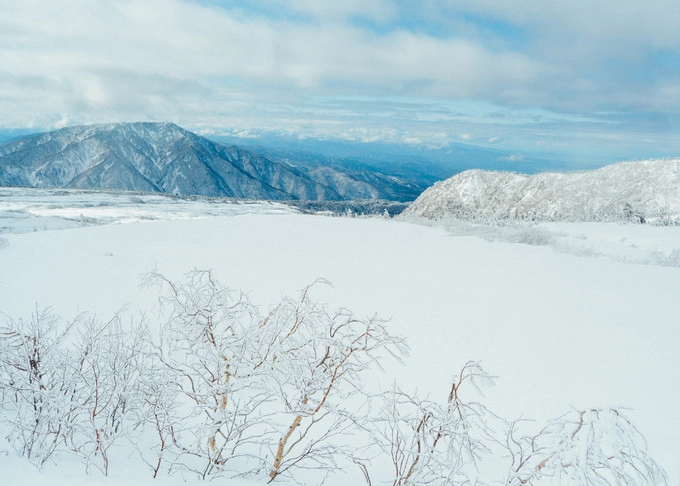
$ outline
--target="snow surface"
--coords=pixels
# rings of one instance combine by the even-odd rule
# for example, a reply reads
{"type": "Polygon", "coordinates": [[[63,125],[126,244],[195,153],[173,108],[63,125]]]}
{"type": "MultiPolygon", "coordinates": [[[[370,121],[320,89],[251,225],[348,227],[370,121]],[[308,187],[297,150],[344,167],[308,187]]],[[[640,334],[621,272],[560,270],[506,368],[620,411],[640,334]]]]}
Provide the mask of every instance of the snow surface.
{"type": "MultiPolygon", "coordinates": [[[[481,230],[458,232],[378,218],[358,219],[303,215],[266,203],[247,206],[184,200],[185,207],[178,211],[175,200],[162,198],[135,203],[130,196],[100,196],[111,200],[105,215],[93,215],[82,204],[98,198],[80,191],[27,204],[26,193],[12,195],[2,188],[0,216],[6,229],[0,238],[0,311],[14,318],[29,316],[37,307],[50,307],[67,319],[87,310],[104,318],[123,308],[131,316],[154,305],[156,293],[138,286],[141,274],[154,269],[174,279],[193,269],[213,269],[217,277],[228,286],[248,291],[255,302],[267,305],[323,276],[334,284],[332,288],[318,287],[313,293],[318,300],[353,310],[359,317],[377,314],[390,319],[392,333],[406,337],[412,353],[404,365],[386,363],[385,373],[376,377],[387,390],[397,375],[402,386],[445,400],[452,378],[468,360],[480,360],[487,371],[498,377],[496,386],[485,391],[487,406],[507,418],[551,419],[573,408],[629,408],[629,416],[648,440],[649,452],[667,471],[671,485],[680,485],[680,413],[679,353],[680,267],[631,263],[636,258],[658,251],[667,255],[680,246],[680,228],[597,223],[559,224],[538,227],[541,234],[593,251],[556,251],[555,239],[542,246],[511,243],[507,233],[501,238],[479,237],[481,230]],[[150,201],[157,201],[157,208],[142,218],[138,212],[150,207],[150,201]],[[65,219],[80,211],[90,219],[65,219]],[[101,222],[127,222],[119,224],[81,226],[101,222]],[[631,250],[635,257],[622,258],[620,253],[631,250]],[[26,218],[46,218],[24,224],[26,218]]],[[[0,447],[0,468],[8,484],[130,485],[148,484],[149,472],[143,469],[112,468],[112,478],[83,475],[81,465],[47,466],[41,473],[0,447]]],[[[182,478],[166,478],[154,484],[182,484],[182,478]]]]}
{"type": "Polygon", "coordinates": [[[233,215],[255,212],[260,214],[272,212],[292,212],[289,207],[278,203],[250,201],[233,202],[232,200],[216,198],[199,198],[122,192],[118,193],[64,189],[44,189],[0,187],[0,233],[22,233],[33,231],[74,228],[98,224],[125,223],[154,220],[202,218],[223,215],[233,215]]]}

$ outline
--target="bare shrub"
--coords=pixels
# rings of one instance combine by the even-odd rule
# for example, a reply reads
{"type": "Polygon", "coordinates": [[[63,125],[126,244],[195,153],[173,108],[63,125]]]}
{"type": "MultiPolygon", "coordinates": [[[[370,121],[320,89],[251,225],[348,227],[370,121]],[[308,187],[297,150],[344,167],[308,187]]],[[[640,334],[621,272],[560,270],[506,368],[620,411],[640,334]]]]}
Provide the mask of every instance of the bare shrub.
{"type": "Polygon", "coordinates": [[[63,351],[65,341],[75,322],[65,323],[48,311],[36,311],[29,320],[8,320],[0,331],[0,387],[2,399],[2,420],[8,428],[7,438],[15,450],[35,465],[42,465],[62,446],[70,439],[79,419],[78,412],[79,404],[73,393],[74,382],[67,365],[71,356],[63,351]]]}
{"type": "Polygon", "coordinates": [[[584,484],[596,486],[631,486],[643,484],[658,485],[667,484],[666,474],[647,454],[644,438],[625,415],[614,409],[603,410],[592,409],[571,412],[549,423],[536,434],[517,436],[517,422],[512,423],[507,438],[507,446],[512,458],[512,463],[507,481],[507,485],[514,486],[538,484],[542,478],[555,478],[575,484],[584,484]]]}
{"type": "Polygon", "coordinates": [[[70,322],[65,322],[46,311],[34,313],[30,321],[9,321],[1,333],[1,380],[3,417],[9,426],[8,439],[17,452],[35,464],[42,465],[57,452],[75,453],[83,457],[87,467],[94,465],[107,475],[109,466],[108,451],[118,438],[125,436],[131,423],[127,419],[140,408],[137,382],[144,370],[143,361],[147,355],[143,350],[140,330],[124,330],[117,316],[105,323],[82,317],[70,322]]]}
{"type": "Polygon", "coordinates": [[[509,486],[534,485],[553,480],[598,486],[664,485],[667,481],[664,472],[648,455],[643,437],[621,411],[596,409],[571,412],[540,427],[529,421],[507,421],[481,403],[479,389],[494,382],[476,361],[467,363],[453,379],[445,400],[424,399],[398,389],[377,396],[365,388],[365,372],[378,367],[384,358],[400,359],[406,354],[406,343],[388,333],[385,322],[375,317],[359,319],[346,309],[330,310],[309,297],[315,283],[263,312],[242,293],[223,287],[209,271],[193,271],[183,281],[173,281],[155,272],[146,279],[165,288],[159,329],[153,331],[145,319],[125,325],[117,315],[105,322],[85,317],[66,322],[47,312],[37,312],[28,320],[7,320],[0,327],[0,428],[14,450],[39,466],[63,453],[76,454],[88,468],[110,473],[114,448],[132,444],[155,478],[166,472],[189,472],[205,479],[251,477],[270,482],[283,478],[299,482],[301,470],[318,485],[334,473],[358,465],[370,486],[372,459],[386,458],[392,468],[392,486],[424,484],[482,484],[488,471],[494,472],[490,485],[503,481],[509,486]]]}
{"type": "Polygon", "coordinates": [[[461,393],[465,383],[476,388],[480,385],[493,384],[493,378],[486,373],[477,362],[468,362],[452,383],[446,403],[419,399],[396,389],[393,393],[386,395],[382,414],[377,422],[374,436],[379,447],[390,456],[394,471],[393,486],[425,484],[466,484],[471,481],[479,463],[491,452],[494,443],[492,421],[498,419],[479,402],[463,400],[461,393]]]}
{"type": "Polygon", "coordinates": [[[131,325],[128,329],[124,328],[118,315],[104,324],[95,319],[88,319],[78,327],[79,336],[74,346],[77,350],[77,361],[69,361],[68,368],[74,382],[73,395],[78,404],[77,414],[81,415],[71,439],[71,448],[83,457],[88,468],[93,465],[107,475],[109,471],[109,450],[121,438],[131,438],[141,409],[145,406],[140,386],[143,375],[147,373],[148,351],[145,344],[146,329],[140,324],[131,325]]]}
{"type": "Polygon", "coordinates": [[[647,455],[644,438],[623,413],[616,409],[574,411],[549,422],[536,432],[522,432],[531,421],[506,421],[477,401],[462,399],[463,385],[493,384],[493,379],[476,362],[468,362],[454,382],[446,403],[418,399],[397,389],[385,397],[382,413],[374,428],[376,441],[384,453],[389,455],[394,471],[393,486],[429,484],[487,484],[484,478],[491,470],[491,483],[498,484],[498,471],[508,471],[504,484],[510,486],[545,484],[545,480],[559,480],[561,484],[608,486],[667,485],[666,473],[647,455]]]}
{"type": "Polygon", "coordinates": [[[171,422],[175,424],[172,434],[175,454],[171,467],[193,470],[203,478],[216,474],[239,475],[265,475],[271,480],[300,468],[335,469],[339,460],[354,453],[336,439],[362,421],[360,401],[348,400],[362,391],[360,374],[374,364],[383,351],[398,356],[406,350],[402,341],[389,335],[379,318],[357,319],[347,310],[331,311],[309,299],[310,287],[305,288],[297,299],[287,298],[264,314],[241,293],[222,287],[207,270],[189,274],[187,282],[173,282],[158,274],[150,275],[150,279],[165,283],[170,292],[163,300],[168,317],[161,333],[158,357],[174,377],[175,403],[180,403],[171,422]]]}

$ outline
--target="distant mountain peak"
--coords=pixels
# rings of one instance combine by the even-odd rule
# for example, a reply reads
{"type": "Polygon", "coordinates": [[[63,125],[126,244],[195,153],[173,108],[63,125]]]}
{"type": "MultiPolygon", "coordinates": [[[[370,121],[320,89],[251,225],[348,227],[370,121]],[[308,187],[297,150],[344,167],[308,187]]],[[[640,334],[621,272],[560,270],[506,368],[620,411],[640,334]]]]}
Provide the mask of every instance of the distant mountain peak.
{"type": "Polygon", "coordinates": [[[176,194],[275,200],[339,200],[355,198],[385,198],[393,184],[387,178],[359,179],[334,168],[322,175],[287,164],[280,163],[233,145],[226,146],[202,137],[171,122],[131,122],[76,126],[27,137],[0,147],[0,186],[62,187],[168,193],[176,194]]]}

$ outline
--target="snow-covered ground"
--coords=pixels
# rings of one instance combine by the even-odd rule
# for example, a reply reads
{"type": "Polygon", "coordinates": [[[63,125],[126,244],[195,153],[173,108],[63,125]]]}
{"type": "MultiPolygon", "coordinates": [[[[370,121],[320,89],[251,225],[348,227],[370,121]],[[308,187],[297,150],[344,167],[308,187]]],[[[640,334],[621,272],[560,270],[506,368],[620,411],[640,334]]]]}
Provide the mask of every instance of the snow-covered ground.
{"type": "Polygon", "coordinates": [[[0,187],[0,233],[20,233],[53,229],[77,228],[94,224],[126,223],[144,221],[202,218],[224,215],[234,215],[252,212],[263,213],[291,212],[289,208],[278,203],[260,202],[237,202],[216,198],[198,198],[175,196],[128,193],[118,193],[61,189],[36,189],[0,187]]]}
{"type": "Polygon", "coordinates": [[[630,263],[680,267],[680,243],[677,227],[614,222],[591,223],[585,222],[546,222],[536,223],[514,222],[500,222],[496,224],[475,223],[452,218],[437,222],[422,218],[398,216],[403,221],[430,226],[439,226],[447,229],[450,234],[457,236],[476,236],[492,242],[519,243],[537,246],[547,246],[559,252],[576,256],[597,257],[624,263],[630,263]]]}
{"type": "MultiPolygon", "coordinates": [[[[468,360],[480,360],[487,371],[498,377],[496,386],[485,390],[485,404],[507,418],[551,419],[573,409],[622,407],[648,440],[649,453],[667,470],[670,485],[680,485],[680,428],[678,371],[680,367],[680,268],[673,266],[673,252],[680,247],[680,227],[586,223],[541,225],[527,230],[463,229],[429,227],[380,218],[359,219],[301,215],[280,205],[175,200],[152,196],[109,195],[0,189],[0,312],[16,318],[29,316],[37,307],[51,306],[54,312],[68,318],[85,311],[106,317],[124,307],[129,316],[152,307],[156,297],[152,289],[139,289],[140,275],[155,269],[174,280],[192,269],[212,269],[223,284],[248,291],[253,301],[268,305],[323,276],[334,286],[314,288],[315,299],[348,308],[361,316],[380,315],[389,319],[392,333],[406,337],[412,352],[404,365],[389,363],[380,379],[387,390],[397,375],[402,386],[445,400],[453,377],[468,360]]],[[[134,470],[113,470],[111,479],[82,475],[77,466],[48,466],[40,474],[0,445],[0,469],[9,484],[147,484],[134,470]]],[[[169,478],[159,484],[180,484],[180,478],[169,478]]]]}

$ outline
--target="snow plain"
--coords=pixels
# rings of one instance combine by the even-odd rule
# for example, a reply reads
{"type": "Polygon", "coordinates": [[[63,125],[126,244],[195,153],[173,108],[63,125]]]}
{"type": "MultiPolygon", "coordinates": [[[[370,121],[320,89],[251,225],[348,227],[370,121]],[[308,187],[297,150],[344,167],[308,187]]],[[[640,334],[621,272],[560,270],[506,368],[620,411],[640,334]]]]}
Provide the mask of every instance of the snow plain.
{"type": "MultiPolygon", "coordinates": [[[[530,230],[528,239],[522,229],[440,228],[380,218],[345,218],[297,214],[284,206],[265,203],[236,204],[219,201],[165,199],[161,197],[1,189],[0,208],[0,312],[14,318],[27,317],[37,308],[49,307],[67,319],[85,311],[104,318],[122,309],[130,316],[153,306],[157,296],[152,289],[139,289],[140,275],[154,269],[175,280],[191,269],[212,269],[224,284],[247,291],[255,302],[266,306],[322,277],[334,286],[314,288],[315,299],[348,308],[360,316],[379,315],[389,319],[391,332],[405,337],[412,351],[405,364],[390,363],[378,378],[387,390],[397,375],[401,386],[435,398],[447,396],[451,379],[468,360],[480,360],[487,371],[498,377],[496,386],[485,390],[485,404],[507,418],[551,419],[573,409],[623,407],[647,439],[650,455],[665,468],[671,485],[680,485],[680,382],[677,375],[680,368],[680,269],[672,259],[680,245],[680,227],[587,223],[541,225],[530,230]]],[[[0,443],[0,469],[10,484],[147,484],[135,470],[122,469],[108,478],[82,475],[77,466],[46,467],[42,472],[6,453],[0,443]]],[[[181,484],[181,478],[168,478],[157,484],[181,484]]]]}

